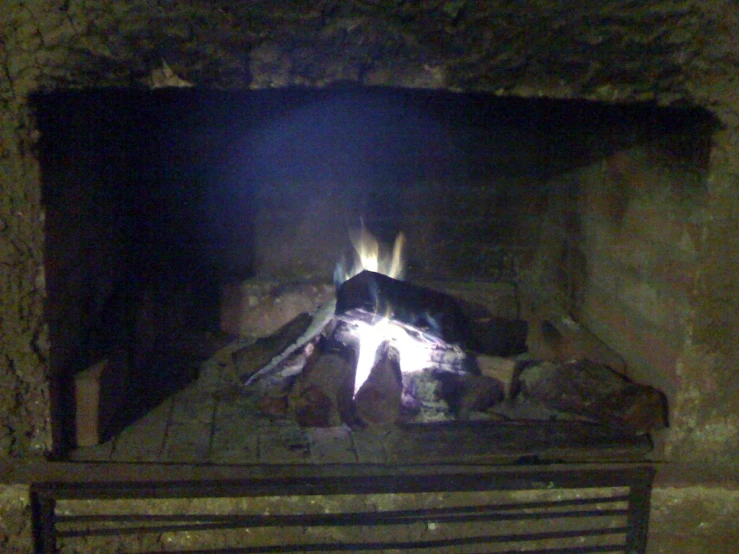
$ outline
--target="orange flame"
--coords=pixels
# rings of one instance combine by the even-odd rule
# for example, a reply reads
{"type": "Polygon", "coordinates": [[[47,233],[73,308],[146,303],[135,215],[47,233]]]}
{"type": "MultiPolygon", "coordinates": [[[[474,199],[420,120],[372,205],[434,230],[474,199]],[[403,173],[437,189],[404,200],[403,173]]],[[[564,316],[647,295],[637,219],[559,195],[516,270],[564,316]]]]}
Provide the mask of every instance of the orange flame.
{"type": "Polygon", "coordinates": [[[395,239],[392,250],[379,242],[373,234],[367,230],[362,221],[359,229],[350,231],[350,238],[353,248],[353,260],[349,263],[343,260],[337,264],[334,274],[334,280],[337,285],[342,283],[364,270],[380,273],[396,279],[404,279],[406,270],[405,247],[405,235],[400,231],[395,239]]]}

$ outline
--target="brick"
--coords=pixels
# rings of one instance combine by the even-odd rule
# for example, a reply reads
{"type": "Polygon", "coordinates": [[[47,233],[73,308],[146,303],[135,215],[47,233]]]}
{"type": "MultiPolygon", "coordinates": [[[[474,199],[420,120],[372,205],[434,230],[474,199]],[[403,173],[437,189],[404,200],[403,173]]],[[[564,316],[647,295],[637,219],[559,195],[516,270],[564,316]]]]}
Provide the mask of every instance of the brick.
{"type": "MultiPolygon", "coordinates": [[[[663,247],[638,239],[622,242],[616,242],[608,252],[603,254],[604,258],[609,258],[614,262],[623,266],[627,269],[640,275],[645,279],[653,283],[658,283],[664,289],[672,289],[684,294],[691,293],[694,285],[698,264],[697,260],[692,260],[674,256],[663,247]]],[[[618,267],[614,265],[613,270],[618,271],[618,267]]]]}
{"type": "Polygon", "coordinates": [[[163,403],[130,426],[123,430],[115,440],[115,445],[111,457],[112,461],[131,462],[154,462],[159,460],[162,449],[171,411],[171,399],[167,399],[163,403]]]}
{"type": "Polygon", "coordinates": [[[593,283],[601,290],[608,294],[616,294],[620,287],[620,278],[623,273],[623,269],[611,261],[607,255],[591,255],[588,258],[588,274],[586,278],[588,283],[593,283]]]}
{"type": "Polygon", "coordinates": [[[158,461],[184,463],[200,463],[209,458],[212,427],[211,423],[202,423],[191,421],[186,424],[170,423],[167,429],[164,445],[158,461]]]}
{"type": "Polygon", "coordinates": [[[303,312],[313,313],[322,305],[331,300],[334,295],[334,286],[326,284],[298,284],[282,286],[246,282],[224,285],[221,291],[220,330],[233,335],[246,336],[268,336],[303,312]]]}
{"type": "Polygon", "coordinates": [[[117,410],[121,407],[124,399],[124,393],[128,372],[123,355],[114,355],[100,361],[84,371],[75,376],[75,404],[76,438],[77,445],[82,447],[95,445],[100,443],[117,410]]]}
{"type": "Polygon", "coordinates": [[[189,387],[178,392],[173,399],[173,407],[171,417],[171,422],[183,424],[196,423],[210,424],[213,420],[215,405],[215,400],[209,392],[199,387],[189,387]]]}
{"type": "Polygon", "coordinates": [[[698,252],[702,230],[702,226],[689,220],[688,215],[670,207],[668,204],[654,205],[647,203],[632,202],[628,209],[620,232],[625,236],[636,236],[669,248],[674,249],[677,253],[687,256],[695,256],[698,252]]]}
{"type": "Polygon", "coordinates": [[[313,463],[357,463],[357,457],[353,449],[351,433],[347,428],[343,426],[338,427],[322,428],[311,428],[307,430],[309,440],[311,456],[313,463]]]}
{"type": "Polygon", "coordinates": [[[272,427],[260,431],[259,440],[259,462],[271,464],[294,463],[311,463],[310,446],[306,432],[293,422],[286,422],[279,424],[275,423],[272,427]]]}

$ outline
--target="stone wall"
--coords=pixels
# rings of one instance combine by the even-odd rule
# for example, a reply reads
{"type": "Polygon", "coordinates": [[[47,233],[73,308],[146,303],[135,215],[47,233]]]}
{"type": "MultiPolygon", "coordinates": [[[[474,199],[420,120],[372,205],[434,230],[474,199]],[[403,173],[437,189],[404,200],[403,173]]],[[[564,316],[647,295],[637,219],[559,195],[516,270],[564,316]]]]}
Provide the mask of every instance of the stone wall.
{"type": "Polygon", "coordinates": [[[627,152],[611,157],[584,177],[601,184],[600,188],[590,187],[581,196],[584,240],[587,255],[586,282],[576,312],[582,322],[626,357],[633,376],[660,388],[672,399],[677,390],[676,363],[685,342],[692,313],[691,297],[698,265],[701,229],[705,223],[705,175],[697,168],[687,169],[661,166],[642,152],[627,152]]]}
{"type": "Polygon", "coordinates": [[[684,430],[680,423],[686,414],[680,400],[684,384],[679,376],[680,360],[690,336],[694,314],[694,292],[699,273],[703,230],[708,219],[707,164],[688,160],[683,163],[663,164],[665,151],[648,144],[621,151],[595,164],[558,177],[556,183],[559,193],[551,196],[544,227],[548,232],[543,235],[531,272],[532,288],[540,304],[558,304],[624,358],[628,375],[636,381],[653,385],[666,394],[672,426],[668,430],[655,435],[660,446],[654,456],[661,459],[665,454],[663,445],[674,453],[675,441],[679,441],[684,430]]]}
{"type": "Polygon", "coordinates": [[[739,251],[732,246],[737,228],[739,173],[736,153],[739,100],[736,84],[737,51],[733,39],[739,26],[732,2],[578,2],[566,5],[550,2],[422,2],[418,3],[272,2],[242,3],[189,1],[173,4],[138,1],[119,3],[28,1],[7,7],[1,19],[0,158],[3,195],[0,201],[0,292],[3,298],[0,373],[1,450],[5,455],[49,452],[51,445],[47,328],[43,317],[44,281],[44,214],[36,143],[39,137],[28,97],[37,91],[98,86],[144,87],[164,60],[182,78],[203,87],[254,88],[299,84],[319,86],[338,81],[493,92],[502,94],[623,101],[652,99],[661,104],[682,102],[711,109],[726,127],[716,135],[711,159],[706,222],[702,223],[696,284],[691,296],[696,315],[685,323],[686,343],[676,363],[683,419],[675,422],[684,438],[670,455],[726,459],[735,450],[736,424],[726,407],[737,401],[737,387],[731,376],[739,353],[736,343],[739,251]],[[703,445],[704,433],[724,438],[719,453],[703,445]],[[716,393],[708,398],[700,390],[708,385],[716,393]]]}

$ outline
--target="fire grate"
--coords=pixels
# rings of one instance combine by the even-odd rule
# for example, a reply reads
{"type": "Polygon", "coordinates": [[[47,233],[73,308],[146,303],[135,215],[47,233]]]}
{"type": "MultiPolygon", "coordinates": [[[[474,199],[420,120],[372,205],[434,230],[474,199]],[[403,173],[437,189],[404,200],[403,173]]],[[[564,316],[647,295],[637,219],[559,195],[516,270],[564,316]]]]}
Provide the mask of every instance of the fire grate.
{"type": "Polygon", "coordinates": [[[537,552],[553,554],[602,552],[632,554],[645,553],[653,469],[647,466],[623,465],[592,469],[584,466],[574,469],[554,466],[505,468],[478,467],[448,468],[442,467],[375,469],[343,468],[339,475],[159,482],[49,482],[32,484],[31,492],[37,553],[56,553],[58,545],[76,552],[81,546],[106,548],[104,540],[118,540],[116,551],[135,552],[381,552],[488,553],[537,552]],[[219,511],[199,509],[168,499],[217,499],[241,500],[219,511]],[[127,510],[113,507],[115,501],[128,501],[127,510]],[[147,501],[148,511],[134,501],[147,501]]]}

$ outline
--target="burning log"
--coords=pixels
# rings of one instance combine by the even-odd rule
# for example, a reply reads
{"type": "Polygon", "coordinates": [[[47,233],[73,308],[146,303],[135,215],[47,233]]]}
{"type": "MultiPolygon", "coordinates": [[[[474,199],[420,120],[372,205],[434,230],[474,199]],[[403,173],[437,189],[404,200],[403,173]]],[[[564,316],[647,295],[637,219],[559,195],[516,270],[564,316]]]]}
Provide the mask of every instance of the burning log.
{"type": "Polygon", "coordinates": [[[338,288],[337,294],[336,315],[341,318],[355,319],[371,323],[380,318],[384,317],[423,335],[426,339],[435,342],[460,343],[469,337],[469,323],[461,309],[453,298],[442,293],[418,286],[370,271],[363,271],[357,275],[346,281],[338,288]]]}
{"type": "Polygon", "coordinates": [[[375,362],[367,379],[358,390],[355,396],[355,402],[356,416],[361,423],[367,426],[384,426],[393,424],[399,419],[401,404],[401,398],[403,387],[398,353],[388,340],[381,344],[376,353],[375,362]]]}
{"type": "Polygon", "coordinates": [[[310,427],[328,427],[341,425],[343,421],[350,421],[353,417],[353,402],[354,378],[358,356],[357,353],[358,345],[346,330],[346,324],[339,324],[331,336],[319,342],[313,354],[308,360],[288,396],[289,410],[301,426],[310,427]]]}
{"type": "Polygon", "coordinates": [[[522,369],[514,386],[521,394],[538,400],[551,408],[583,416],[600,423],[621,428],[638,434],[666,427],[667,423],[665,399],[661,393],[652,387],[636,384],[607,367],[587,360],[583,360],[562,364],[547,362],[532,364],[522,369]]]}
{"type": "Polygon", "coordinates": [[[337,291],[336,316],[346,320],[359,320],[371,323],[380,318],[387,318],[403,327],[420,338],[430,342],[458,345],[464,349],[494,355],[513,355],[526,351],[527,325],[525,321],[494,317],[470,321],[460,305],[453,297],[437,291],[402,281],[372,271],[363,271],[342,284],[337,291]]]}

